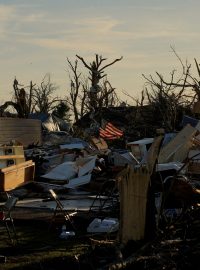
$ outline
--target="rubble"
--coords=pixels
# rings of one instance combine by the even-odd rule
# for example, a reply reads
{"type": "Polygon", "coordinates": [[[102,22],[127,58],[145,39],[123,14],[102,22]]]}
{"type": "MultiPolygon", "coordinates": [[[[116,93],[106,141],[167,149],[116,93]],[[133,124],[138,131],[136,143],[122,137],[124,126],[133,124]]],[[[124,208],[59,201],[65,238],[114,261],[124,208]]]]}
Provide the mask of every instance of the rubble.
{"type": "MultiPolygon", "coordinates": [[[[192,256],[197,257],[199,253],[193,250],[198,245],[199,237],[195,232],[199,227],[200,184],[199,180],[200,168],[200,152],[199,121],[194,127],[187,123],[177,134],[155,134],[155,138],[143,138],[139,140],[127,142],[125,149],[110,148],[105,140],[91,135],[87,141],[73,137],[59,131],[46,133],[43,145],[30,145],[23,149],[23,155],[16,152],[7,153],[3,150],[10,148],[19,149],[16,145],[2,145],[0,155],[0,184],[1,192],[7,192],[13,194],[19,198],[13,214],[15,219],[39,218],[51,219],[56,203],[50,199],[49,189],[56,190],[65,210],[70,213],[76,211],[74,218],[80,217],[87,220],[87,225],[84,232],[86,236],[90,233],[101,233],[110,234],[114,233],[112,258],[105,258],[104,263],[95,262],[95,269],[124,269],[131,266],[138,267],[142,269],[189,269],[192,264],[192,256]],[[127,252],[126,248],[131,242],[133,247],[138,246],[134,251],[127,252]],[[185,267],[181,260],[181,256],[186,260],[188,260],[185,267]],[[13,164],[9,164],[6,160],[13,160],[13,164]]],[[[102,244],[106,250],[106,241],[102,244]]],[[[108,242],[107,249],[112,248],[108,242]]],[[[96,256],[94,248],[91,253],[96,256]]],[[[64,238],[68,238],[66,232],[64,238]]],[[[101,246],[100,241],[97,246],[101,246]]]]}

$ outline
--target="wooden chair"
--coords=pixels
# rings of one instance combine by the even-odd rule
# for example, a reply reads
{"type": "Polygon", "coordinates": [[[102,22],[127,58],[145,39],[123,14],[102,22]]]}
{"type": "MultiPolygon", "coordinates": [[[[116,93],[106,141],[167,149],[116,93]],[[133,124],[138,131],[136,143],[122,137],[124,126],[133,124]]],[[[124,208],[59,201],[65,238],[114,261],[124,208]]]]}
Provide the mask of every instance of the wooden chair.
{"type": "Polygon", "coordinates": [[[15,227],[13,219],[11,214],[13,209],[15,206],[18,200],[18,198],[14,196],[7,195],[7,200],[0,210],[0,224],[3,224],[5,227],[9,238],[12,245],[14,245],[18,243],[18,241],[15,227]]]}

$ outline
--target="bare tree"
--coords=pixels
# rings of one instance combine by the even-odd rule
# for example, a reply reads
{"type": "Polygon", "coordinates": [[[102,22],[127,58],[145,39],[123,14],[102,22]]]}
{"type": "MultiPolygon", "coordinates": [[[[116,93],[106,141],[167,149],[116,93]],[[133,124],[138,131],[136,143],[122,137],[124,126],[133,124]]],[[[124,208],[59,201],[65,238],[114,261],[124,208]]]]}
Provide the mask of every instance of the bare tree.
{"type": "Polygon", "coordinates": [[[48,113],[55,109],[56,107],[62,99],[56,96],[56,98],[54,95],[58,88],[55,84],[51,82],[51,79],[50,74],[46,74],[43,79],[40,85],[40,86],[35,87],[32,92],[32,97],[34,101],[35,106],[34,111],[40,113],[48,113]]]}
{"type": "Polygon", "coordinates": [[[20,118],[28,118],[30,114],[34,112],[41,113],[48,113],[52,111],[59,105],[62,99],[54,96],[58,88],[55,84],[51,82],[50,74],[46,74],[43,79],[39,86],[30,82],[29,86],[24,86],[18,83],[18,80],[15,78],[13,85],[14,94],[13,101],[8,101],[3,104],[0,108],[0,115],[2,116],[5,110],[10,106],[14,108],[20,118]]]}
{"type": "Polygon", "coordinates": [[[5,102],[1,107],[0,105],[0,115],[2,116],[4,112],[9,106],[13,107],[16,111],[18,115],[18,117],[23,118],[27,118],[30,113],[34,110],[33,99],[33,93],[35,85],[31,80],[29,86],[24,87],[23,85],[19,84],[17,79],[15,78],[13,83],[13,87],[14,93],[13,101],[9,101],[5,102]]]}
{"type": "Polygon", "coordinates": [[[101,68],[102,62],[106,60],[100,56],[96,55],[95,62],[94,60],[92,64],[88,65],[82,57],[78,56],[76,57],[83,62],[85,67],[90,70],[90,75],[89,79],[91,82],[91,86],[89,86],[88,79],[83,76],[78,70],[78,59],[73,63],[67,58],[70,76],[70,92],[68,98],[68,103],[71,107],[72,111],[74,115],[74,119],[76,122],[80,118],[86,113],[90,111],[94,111],[96,107],[100,111],[102,107],[117,106],[120,102],[114,89],[106,78],[107,74],[103,74],[105,68],[112,65],[116,62],[121,60],[122,58],[114,60],[113,62],[102,67],[101,68]],[[101,81],[100,83],[100,79],[104,79],[101,81]]]}
{"type": "Polygon", "coordinates": [[[90,76],[89,79],[91,81],[91,85],[89,93],[88,93],[90,101],[90,107],[91,109],[95,109],[97,106],[98,105],[97,100],[97,93],[101,91],[101,87],[99,84],[100,80],[108,75],[105,73],[105,69],[117,62],[121,60],[122,60],[123,56],[118,59],[116,59],[108,64],[102,66],[103,62],[108,59],[102,57],[102,56],[97,54],[95,55],[95,59],[92,63],[88,64],[86,62],[82,56],[76,55],[78,59],[82,60],[81,61],[84,65],[89,71],[90,76]]]}
{"type": "Polygon", "coordinates": [[[74,64],[67,58],[68,65],[70,69],[71,73],[70,78],[71,81],[70,86],[70,91],[69,96],[67,100],[69,105],[70,105],[74,116],[74,120],[77,121],[78,121],[79,118],[83,116],[86,111],[87,113],[87,109],[86,96],[88,90],[87,81],[88,80],[83,81],[81,75],[81,74],[78,70],[78,60],[76,60],[74,64]]]}
{"type": "Polygon", "coordinates": [[[146,81],[144,91],[146,101],[157,109],[158,114],[162,119],[164,127],[169,130],[174,130],[177,125],[177,121],[181,120],[178,117],[180,110],[184,113],[184,110],[190,111],[194,105],[195,101],[200,101],[200,72],[198,63],[195,58],[195,63],[198,73],[198,79],[193,75],[191,73],[191,64],[186,63],[184,64],[178,55],[172,47],[174,53],[178,59],[181,65],[182,69],[181,75],[176,76],[176,70],[173,70],[170,75],[170,79],[166,80],[163,75],[156,71],[156,77],[149,75],[148,77],[142,74],[146,81]]]}

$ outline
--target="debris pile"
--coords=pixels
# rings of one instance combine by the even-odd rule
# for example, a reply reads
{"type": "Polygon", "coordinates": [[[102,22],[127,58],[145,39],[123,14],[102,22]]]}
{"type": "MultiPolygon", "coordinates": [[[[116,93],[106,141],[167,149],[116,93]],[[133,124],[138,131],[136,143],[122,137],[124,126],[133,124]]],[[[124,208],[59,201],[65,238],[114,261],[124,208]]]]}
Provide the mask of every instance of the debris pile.
{"type": "MultiPolygon", "coordinates": [[[[194,262],[198,258],[200,187],[199,177],[200,173],[200,125],[198,121],[195,126],[187,124],[178,132],[171,134],[165,133],[163,129],[158,130],[154,138],[143,138],[139,140],[126,142],[126,147],[122,149],[111,147],[102,137],[91,136],[86,140],[74,137],[65,132],[52,132],[46,133],[43,142],[39,145],[33,144],[25,147],[13,140],[10,144],[2,144],[0,151],[0,186],[1,196],[5,193],[19,198],[13,212],[14,219],[29,219],[33,218],[51,220],[51,224],[58,222],[63,230],[60,237],[67,239],[69,235],[75,238],[80,231],[91,239],[91,250],[79,259],[80,266],[90,257],[93,261],[93,269],[128,269],[133,266],[143,269],[192,269],[194,262]],[[104,241],[94,237],[97,235],[104,235],[104,241]],[[81,219],[85,221],[81,223],[76,221],[81,219]]],[[[120,137],[124,134],[120,132],[120,137]]]]}

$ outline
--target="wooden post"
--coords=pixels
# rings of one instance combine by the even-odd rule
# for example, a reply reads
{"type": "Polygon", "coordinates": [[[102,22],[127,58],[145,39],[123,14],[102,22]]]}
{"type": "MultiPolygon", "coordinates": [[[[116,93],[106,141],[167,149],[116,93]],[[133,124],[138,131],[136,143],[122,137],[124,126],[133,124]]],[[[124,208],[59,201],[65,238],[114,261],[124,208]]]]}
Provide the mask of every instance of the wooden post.
{"type": "MultiPolygon", "coordinates": [[[[153,181],[152,177],[155,170],[155,166],[160,148],[162,142],[163,136],[157,136],[154,140],[148,152],[145,164],[140,164],[140,166],[130,167],[126,168],[119,176],[120,203],[120,226],[119,239],[121,243],[126,244],[130,240],[141,240],[145,238],[146,230],[146,224],[150,224],[155,218],[155,214],[154,210],[155,206],[154,197],[153,191],[154,192],[152,183],[153,181]]],[[[152,229],[155,229],[154,226],[151,226],[152,229]]]]}
{"type": "Polygon", "coordinates": [[[137,168],[128,167],[124,173],[120,178],[120,226],[119,239],[121,243],[126,244],[130,240],[140,240],[144,238],[145,231],[146,215],[147,192],[149,184],[150,176],[146,166],[137,168]]]}

